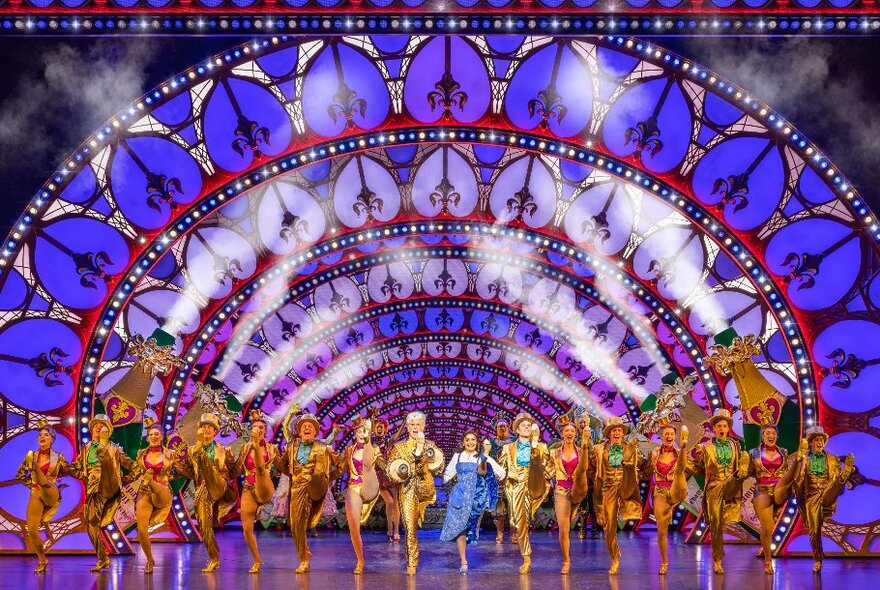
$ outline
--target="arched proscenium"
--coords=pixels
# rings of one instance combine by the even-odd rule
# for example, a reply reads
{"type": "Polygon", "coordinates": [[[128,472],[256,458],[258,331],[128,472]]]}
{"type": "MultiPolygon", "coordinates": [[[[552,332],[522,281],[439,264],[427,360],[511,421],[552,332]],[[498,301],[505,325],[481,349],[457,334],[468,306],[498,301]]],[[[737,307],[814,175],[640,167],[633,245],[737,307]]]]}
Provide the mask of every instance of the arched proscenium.
{"type": "MultiPolygon", "coordinates": [[[[20,341],[15,328],[58,340],[69,325],[90,339],[82,354],[46,352],[45,383],[80,384],[76,419],[87,419],[109,334],[143,277],[161,257],[165,246],[199,226],[200,220],[249,188],[307,163],[331,160],[335,155],[382,147],[450,141],[519,148],[558,160],[580,161],[637,185],[680,211],[746,272],[742,282],[752,285],[782,337],[766,346],[770,356],[784,351],[806,425],[816,420],[816,411],[845,413],[872,411],[877,406],[870,394],[840,396],[837,392],[872,391],[874,352],[858,345],[874,340],[878,294],[867,269],[875,267],[880,229],[865,206],[836,169],[785,120],[726,81],[658,47],[635,39],[524,38],[510,51],[489,37],[452,38],[453,78],[461,67],[477,73],[486,68],[486,87],[469,79],[460,89],[470,96],[466,106],[451,102],[449,126],[438,129],[432,124],[441,113],[425,110],[420,76],[438,46],[435,38],[413,38],[397,50],[367,38],[289,40],[280,36],[243,47],[183,74],[118,117],[82,146],[33,202],[7,240],[0,263],[5,268],[0,294],[8,311],[0,341],[20,341]],[[362,111],[352,102],[338,102],[333,126],[316,118],[309,77],[324,66],[331,46],[340,49],[346,81],[370,106],[362,111]],[[139,155],[128,164],[151,173],[148,189],[157,213],[134,210],[111,180],[121,176],[111,168],[124,150],[139,155]],[[157,163],[144,158],[134,143],[148,137],[171,138],[195,161],[197,179],[185,169],[153,170],[157,163]],[[217,142],[210,119],[224,109],[248,122],[231,144],[239,154],[230,159],[217,142]],[[75,261],[75,276],[41,274],[47,255],[75,261]],[[755,187],[776,175],[784,179],[777,199],[774,187],[755,187]],[[183,96],[188,102],[181,122],[169,116],[183,96]],[[286,49],[296,68],[281,72],[278,59],[286,49]],[[816,396],[814,369],[822,370],[822,404],[816,396]],[[352,67],[371,77],[370,81],[355,84],[352,67]],[[251,155],[278,158],[260,168],[251,155]],[[862,334],[856,343],[840,341],[840,334],[862,334]],[[72,279],[80,286],[64,290],[60,282],[72,279]],[[41,317],[44,329],[23,326],[41,317]],[[263,119],[274,120],[271,140],[263,119]],[[802,235],[820,236],[805,247],[802,235]],[[100,248],[72,236],[98,240],[100,248]],[[274,96],[278,109],[259,97],[274,96]],[[614,92],[600,93],[598,79],[614,92]],[[511,65],[497,72],[497,58],[511,65]],[[231,175],[238,179],[215,191],[231,175]],[[390,70],[386,58],[402,65],[390,70]],[[244,103],[238,93],[251,93],[244,103]]],[[[871,511],[874,486],[869,483],[846,495],[830,532],[845,551],[871,551],[847,543],[848,522],[872,529],[880,518],[871,511]]],[[[873,444],[870,428],[847,431],[852,422],[823,420],[836,453],[873,444]]],[[[503,222],[525,229],[532,205],[524,189],[513,203],[518,215],[503,222]]],[[[30,412],[30,402],[12,389],[8,400],[30,412]]],[[[36,410],[68,414],[69,400],[36,410]]],[[[551,237],[561,247],[575,247],[565,235],[551,237]]],[[[667,298],[671,316],[681,304],[667,298]]],[[[158,162],[184,162],[184,158],[166,157],[158,162]]],[[[14,365],[31,360],[8,355],[14,365]]]]}

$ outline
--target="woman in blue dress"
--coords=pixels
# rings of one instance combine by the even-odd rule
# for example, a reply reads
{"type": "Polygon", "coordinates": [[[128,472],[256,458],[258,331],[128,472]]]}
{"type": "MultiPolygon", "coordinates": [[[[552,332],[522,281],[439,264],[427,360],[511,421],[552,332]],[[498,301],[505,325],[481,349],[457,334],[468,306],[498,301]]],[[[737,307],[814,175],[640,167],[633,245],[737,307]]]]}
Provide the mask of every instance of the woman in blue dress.
{"type": "Polygon", "coordinates": [[[488,500],[487,474],[490,473],[500,481],[504,478],[506,470],[488,455],[491,447],[488,441],[484,441],[482,455],[478,454],[478,434],[471,429],[464,434],[462,441],[462,450],[455,454],[448,463],[444,473],[444,484],[455,478],[456,482],[449,496],[444,524],[440,538],[444,541],[456,541],[461,563],[459,572],[467,575],[466,544],[476,544],[478,538],[480,518],[487,506],[488,500]]]}

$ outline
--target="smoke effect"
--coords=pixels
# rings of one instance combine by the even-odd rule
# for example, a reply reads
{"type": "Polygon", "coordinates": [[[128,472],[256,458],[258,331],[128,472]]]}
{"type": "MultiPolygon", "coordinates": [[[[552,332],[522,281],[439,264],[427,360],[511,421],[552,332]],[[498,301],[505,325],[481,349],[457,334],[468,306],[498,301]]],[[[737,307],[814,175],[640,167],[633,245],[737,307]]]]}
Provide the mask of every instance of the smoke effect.
{"type": "Polygon", "coordinates": [[[877,109],[880,90],[874,75],[867,75],[864,69],[868,63],[875,64],[876,42],[859,39],[847,41],[794,37],[759,39],[690,39],[677,41],[683,45],[677,50],[742,87],[753,97],[767,104],[790,121],[818,146],[864,194],[875,209],[880,205],[880,196],[873,190],[879,180],[875,162],[880,149],[880,114],[877,109]]]}
{"type": "MultiPolygon", "coordinates": [[[[49,50],[35,55],[36,60],[19,75],[0,102],[0,144],[10,153],[14,152],[16,162],[28,161],[41,168],[44,177],[48,176],[79,143],[105,121],[146,91],[144,71],[150,60],[155,59],[157,44],[156,40],[139,39],[121,45],[111,40],[77,44],[57,43],[49,50]]],[[[30,187],[32,192],[38,187],[30,187]]]]}

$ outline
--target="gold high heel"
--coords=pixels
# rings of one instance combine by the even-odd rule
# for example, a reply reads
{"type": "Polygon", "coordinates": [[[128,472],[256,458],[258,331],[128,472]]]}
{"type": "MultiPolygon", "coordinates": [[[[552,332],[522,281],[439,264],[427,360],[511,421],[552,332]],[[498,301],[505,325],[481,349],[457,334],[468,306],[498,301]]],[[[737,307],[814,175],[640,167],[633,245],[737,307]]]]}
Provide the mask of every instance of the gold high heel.
{"type": "Polygon", "coordinates": [[[611,565],[608,571],[609,576],[610,575],[617,575],[619,570],[619,559],[616,559],[612,560],[611,565]]]}
{"type": "Polygon", "coordinates": [[[152,574],[153,572],[154,566],[154,562],[152,559],[148,559],[146,563],[144,570],[144,574],[152,574]]]}
{"type": "Polygon", "coordinates": [[[211,559],[201,571],[204,573],[210,573],[220,569],[220,563],[219,559],[211,559]]]}
{"type": "Polygon", "coordinates": [[[813,573],[820,573],[822,568],[822,561],[815,561],[813,569],[813,573]]]}
{"type": "Polygon", "coordinates": [[[357,561],[356,565],[353,571],[353,574],[358,575],[363,573],[364,567],[364,562],[362,561],[357,561]]]}
{"type": "Polygon", "coordinates": [[[249,570],[248,574],[256,574],[260,573],[262,563],[263,562],[258,560],[254,562],[249,570]]]}
{"type": "Polygon", "coordinates": [[[302,561],[295,571],[295,573],[300,574],[306,573],[309,571],[310,565],[308,560],[302,561]]]}
{"type": "Polygon", "coordinates": [[[570,568],[570,562],[568,561],[564,561],[561,568],[560,572],[563,576],[569,574],[570,568]]]}
{"type": "Polygon", "coordinates": [[[110,564],[108,559],[102,559],[97,562],[96,565],[89,569],[90,572],[99,572],[104,569],[108,569],[110,564]]]}
{"type": "Polygon", "coordinates": [[[406,570],[406,574],[409,575],[416,575],[417,570],[416,566],[408,566],[406,570]]]}
{"type": "Polygon", "coordinates": [[[713,568],[715,574],[724,574],[724,570],[721,561],[714,561],[713,568]]]}
{"type": "Polygon", "coordinates": [[[766,560],[764,566],[765,572],[767,575],[771,575],[774,573],[774,569],[771,561],[770,560],[766,560]]]}
{"type": "Polygon", "coordinates": [[[530,555],[525,555],[527,556],[523,556],[523,562],[519,569],[519,574],[526,574],[530,572],[531,566],[531,562],[530,555]]]}
{"type": "Polygon", "coordinates": [[[668,563],[666,562],[661,562],[658,573],[661,575],[663,575],[667,574],[668,568],[668,563]]]}
{"type": "Polygon", "coordinates": [[[40,560],[38,560],[38,564],[37,568],[34,569],[34,573],[37,574],[41,574],[46,572],[48,564],[48,560],[44,559],[40,560]]]}

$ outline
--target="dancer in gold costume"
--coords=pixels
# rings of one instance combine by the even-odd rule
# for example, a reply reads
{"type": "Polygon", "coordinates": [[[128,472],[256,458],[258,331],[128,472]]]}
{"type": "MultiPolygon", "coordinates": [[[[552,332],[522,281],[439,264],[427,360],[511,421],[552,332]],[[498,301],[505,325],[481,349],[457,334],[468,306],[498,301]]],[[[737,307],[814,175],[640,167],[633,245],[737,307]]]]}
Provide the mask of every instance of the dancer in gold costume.
{"type": "Polygon", "coordinates": [[[249,573],[254,574],[259,573],[262,563],[254,530],[254,524],[261,509],[272,500],[276,489],[269,475],[274,463],[280,463],[280,454],[277,446],[266,442],[267,425],[265,416],[258,410],[252,410],[250,414],[250,440],[241,447],[236,461],[235,474],[244,476],[240,506],[241,519],[244,537],[253,559],[249,573]]]}
{"type": "Polygon", "coordinates": [[[347,470],[348,480],[345,495],[345,508],[348,527],[357,562],[353,574],[362,574],[364,567],[363,543],[360,530],[362,523],[366,522],[379,495],[379,481],[377,475],[377,464],[384,464],[384,460],[378,447],[374,446],[371,441],[372,424],[371,420],[358,416],[354,422],[351,429],[355,432],[355,442],[343,451],[341,462],[342,468],[347,470]]]}
{"type": "Polygon", "coordinates": [[[193,480],[196,487],[194,499],[195,512],[209,560],[202,572],[208,573],[220,569],[219,550],[213,528],[219,526],[221,518],[226,514],[238,498],[234,488],[230,483],[234,467],[234,459],[232,450],[214,440],[220,430],[220,420],[214,413],[205,413],[200,416],[198,434],[195,444],[189,448],[187,459],[176,463],[175,467],[182,473],[193,480]]]}
{"type": "Polygon", "coordinates": [[[143,421],[147,429],[147,448],[141,449],[138,453],[131,471],[125,479],[127,483],[136,481],[135,517],[137,525],[138,540],[146,558],[144,573],[149,574],[153,572],[155,562],[153,556],[150,535],[150,528],[164,522],[171,509],[172,495],[168,480],[174,467],[174,452],[163,446],[164,432],[156,423],[154,419],[148,418],[143,421]]]}
{"type": "Polygon", "coordinates": [[[112,522],[121,503],[122,469],[132,470],[133,462],[117,444],[108,441],[113,429],[110,418],[103,414],[97,414],[89,422],[92,440],[83,450],[72,466],[74,474],[84,482],[86,495],[83,510],[83,517],[88,535],[95,549],[98,559],[97,563],[90,571],[96,572],[109,568],[109,558],[101,536],[101,528],[112,522]]]}
{"type": "Polygon", "coordinates": [[[588,491],[588,471],[592,446],[589,436],[582,439],[580,448],[574,443],[578,433],[578,429],[570,414],[560,416],[556,427],[561,433],[562,443],[549,451],[555,481],[554,502],[555,515],[558,526],[559,543],[563,558],[561,574],[568,574],[570,570],[570,537],[571,525],[588,491]]]}
{"type": "MultiPolygon", "coordinates": [[[[491,511],[496,529],[496,544],[502,544],[504,540],[504,534],[509,515],[506,496],[501,487],[495,480],[489,480],[490,498],[494,498],[497,493],[497,499],[494,507],[491,511]]],[[[495,437],[489,441],[491,448],[489,456],[496,461],[499,460],[502,448],[511,442],[509,421],[503,417],[496,420],[495,425],[495,437]]],[[[510,543],[517,543],[516,531],[515,527],[511,525],[510,543]]]]}
{"type": "Polygon", "coordinates": [[[652,506],[657,526],[658,543],[661,559],[659,574],[664,575],[668,570],[668,530],[674,508],[686,497],[686,474],[688,470],[688,459],[685,450],[688,439],[688,430],[686,426],[681,425],[680,448],[675,445],[677,432],[674,424],[668,423],[660,429],[661,444],[650,452],[643,474],[643,478],[653,478],[653,487],[652,506]]]}
{"type": "Polygon", "coordinates": [[[762,444],[749,452],[750,460],[750,473],[756,480],[755,492],[752,501],[753,506],[760,522],[760,537],[765,563],[765,573],[773,574],[771,540],[778,512],[790,498],[794,471],[794,460],[788,460],[785,449],[777,446],[778,432],[776,425],[768,424],[762,427],[761,432],[762,444]]]}
{"type": "Polygon", "coordinates": [[[31,489],[26,510],[27,537],[37,556],[38,565],[34,573],[45,573],[48,563],[43,543],[38,530],[50,522],[60,505],[61,497],[57,482],[58,476],[71,474],[71,469],[63,455],[51,450],[57,434],[44,419],[36,422],[38,450],[27,453],[17,472],[16,478],[31,489]]]}
{"type": "Polygon", "coordinates": [[[724,573],[722,562],[724,555],[724,529],[726,525],[739,522],[741,518],[742,480],[747,477],[749,468],[749,455],[742,450],[739,442],[729,437],[733,422],[730,412],[725,409],[718,409],[710,419],[710,426],[715,434],[713,439],[697,446],[695,450],[694,469],[696,475],[705,477],[702,506],[703,514],[708,523],[711,543],[714,572],[719,575],[724,573]]]}
{"type": "Polygon", "coordinates": [[[296,573],[305,573],[309,571],[311,554],[307,543],[307,529],[317,526],[330,482],[338,477],[340,464],[339,455],[330,447],[316,439],[320,424],[314,415],[305,414],[300,416],[294,426],[294,432],[297,438],[288,446],[283,456],[282,469],[290,476],[289,509],[289,521],[299,561],[296,573]]]}
{"type": "Polygon", "coordinates": [[[419,561],[418,539],[417,532],[423,520],[427,506],[436,502],[436,492],[434,478],[443,471],[444,459],[441,450],[432,442],[424,438],[425,416],[422,412],[410,412],[406,418],[406,424],[408,439],[395,445],[388,458],[388,474],[392,481],[400,484],[399,501],[402,522],[405,529],[405,549],[408,575],[415,575],[419,561]]]}
{"type": "Polygon", "coordinates": [[[520,574],[529,573],[531,565],[530,521],[549,492],[549,480],[553,474],[547,446],[539,441],[539,432],[533,418],[528,414],[520,413],[513,422],[513,429],[517,436],[515,441],[504,446],[501,452],[498,462],[505,471],[505,488],[512,525],[516,528],[518,544],[523,561],[519,569],[520,574]]]}
{"type": "Polygon", "coordinates": [[[825,451],[828,436],[819,425],[807,429],[805,438],[798,449],[794,488],[798,506],[804,524],[808,531],[814,560],[813,573],[821,572],[824,555],[822,544],[822,529],[825,519],[833,515],[836,509],[837,499],[842,492],[845,483],[852,473],[854,461],[853,454],[848,455],[843,466],[836,456],[825,451]]]}
{"type": "Polygon", "coordinates": [[[606,423],[603,431],[606,441],[594,446],[591,464],[595,474],[594,495],[598,524],[603,528],[607,550],[612,562],[608,572],[611,576],[617,574],[619,569],[620,550],[617,539],[618,525],[618,518],[625,520],[636,520],[641,518],[641,500],[638,483],[638,474],[646,459],[639,451],[634,438],[624,441],[629,428],[620,417],[611,417],[606,423]]]}

